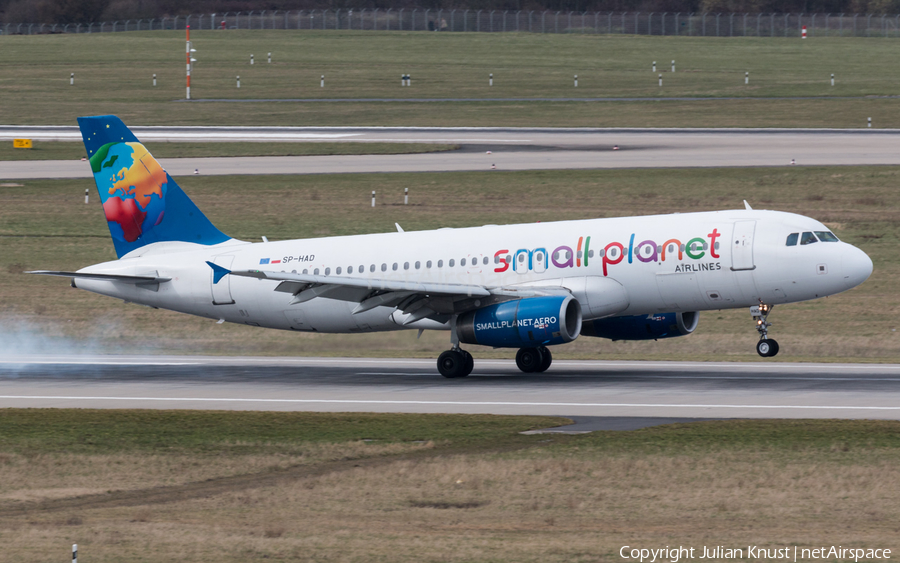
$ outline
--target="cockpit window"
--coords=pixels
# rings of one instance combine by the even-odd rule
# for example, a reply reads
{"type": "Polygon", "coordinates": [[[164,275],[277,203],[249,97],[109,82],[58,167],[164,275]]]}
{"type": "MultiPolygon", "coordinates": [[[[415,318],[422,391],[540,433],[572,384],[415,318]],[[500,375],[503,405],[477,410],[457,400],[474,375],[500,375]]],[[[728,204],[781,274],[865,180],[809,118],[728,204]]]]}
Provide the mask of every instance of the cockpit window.
{"type": "Polygon", "coordinates": [[[839,242],[839,240],[832,232],[826,231],[816,231],[815,234],[821,242],[839,242]]]}
{"type": "Polygon", "coordinates": [[[799,233],[792,233],[787,236],[786,245],[787,246],[796,246],[798,241],[799,235],[799,233]]]}
{"type": "Polygon", "coordinates": [[[812,244],[818,242],[815,236],[812,232],[802,232],[800,244],[805,245],[812,244]]]}

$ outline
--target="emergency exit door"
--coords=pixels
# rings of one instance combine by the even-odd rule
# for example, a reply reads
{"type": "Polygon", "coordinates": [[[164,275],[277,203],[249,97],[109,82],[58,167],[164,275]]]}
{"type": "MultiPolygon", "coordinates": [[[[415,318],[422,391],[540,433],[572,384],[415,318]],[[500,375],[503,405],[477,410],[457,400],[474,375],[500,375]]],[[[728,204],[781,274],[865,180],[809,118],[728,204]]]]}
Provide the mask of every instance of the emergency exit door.
{"type": "MultiPolygon", "coordinates": [[[[232,304],[235,302],[232,297],[230,290],[231,275],[223,275],[216,284],[215,279],[215,272],[211,270],[210,279],[212,291],[213,305],[232,304]]],[[[234,256],[216,256],[213,262],[217,265],[230,270],[234,256]]]]}

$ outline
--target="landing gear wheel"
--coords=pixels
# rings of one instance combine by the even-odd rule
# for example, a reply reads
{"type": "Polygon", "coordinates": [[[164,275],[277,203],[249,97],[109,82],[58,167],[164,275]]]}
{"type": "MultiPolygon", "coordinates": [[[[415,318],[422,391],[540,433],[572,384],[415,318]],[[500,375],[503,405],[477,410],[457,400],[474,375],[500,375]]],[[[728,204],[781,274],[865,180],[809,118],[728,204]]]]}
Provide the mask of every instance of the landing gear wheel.
{"type": "Polygon", "coordinates": [[[469,375],[472,371],[474,367],[474,359],[472,355],[467,351],[463,350],[458,351],[465,357],[464,369],[463,373],[458,377],[465,377],[469,375]]]}
{"type": "Polygon", "coordinates": [[[552,362],[552,355],[549,349],[545,347],[540,347],[539,350],[541,354],[542,360],[541,364],[537,370],[534,371],[541,373],[546,371],[550,366],[552,362]]]}
{"type": "Polygon", "coordinates": [[[756,328],[760,336],[760,339],[757,344],[757,351],[760,356],[765,357],[772,357],[778,354],[779,350],[779,346],[776,341],[768,338],[768,328],[773,324],[766,320],[774,307],[760,301],[760,306],[754,306],[750,308],[751,316],[754,320],[756,324],[756,328]]]}
{"type": "Polygon", "coordinates": [[[772,357],[776,355],[779,350],[779,346],[776,340],[769,339],[764,339],[759,341],[756,348],[759,355],[763,357],[772,357]]]}
{"type": "Polygon", "coordinates": [[[543,357],[539,348],[520,348],[516,355],[516,363],[518,368],[525,373],[532,373],[538,371],[543,363],[543,357]]]}
{"type": "Polygon", "coordinates": [[[765,339],[759,341],[757,345],[757,351],[760,356],[765,357],[772,357],[778,354],[779,348],[777,341],[770,339],[765,339]]]}
{"type": "Polygon", "coordinates": [[[461,352],[453,350],[449,350],[442,353],[437,360],[437,366],[440,373],[447,378],[452,378],[463,377],[469,373],[465,371],[466,363],[466,358],[461,352]]]}

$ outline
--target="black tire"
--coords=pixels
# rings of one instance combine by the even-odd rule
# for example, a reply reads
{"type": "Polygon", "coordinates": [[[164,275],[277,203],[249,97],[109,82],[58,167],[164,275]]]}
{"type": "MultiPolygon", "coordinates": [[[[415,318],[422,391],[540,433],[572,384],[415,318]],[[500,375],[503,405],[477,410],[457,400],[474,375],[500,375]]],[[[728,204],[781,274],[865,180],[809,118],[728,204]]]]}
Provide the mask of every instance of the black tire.
{"type": "Polygon", "coordinates": [[[525,373],[532,373],[538,371],[543,361],[541,351],[537,348],[520,348],[516,355],[516,363],[518,368],[525,373]]]}
{"type": "Polygon", "coordinates": [[[757,344],[756,348],[758,354],[762,357],[769,357],[777,353],[777,344],[775,341],[767,339],[761,339],[757,344]]]}
{"type": "Polygon", "coordinates": [[[552,356],[551,352],[548,348],[544,347],[539,348],[542,358],[542,362],[540,366],[536,371],[540,373],[545,372],[550,366],[552,362],[552,356]]]}
{"type": "Polygon", "coordinates": [[[474,358],[469,352],[464,350],[460,350],[460,352],[464,357],[465,360],[463,373],[457,377],[465,377],[469,375],[473,371],[474,365],[474,358]]]}
{"type": "Polygon", "coordinates": [[[437,360],[437,366],[440,373],[447,378],[456,378],[464,375],[466,362],[463,354],[453,350],[449,350],[442,353],[437,360]]]}

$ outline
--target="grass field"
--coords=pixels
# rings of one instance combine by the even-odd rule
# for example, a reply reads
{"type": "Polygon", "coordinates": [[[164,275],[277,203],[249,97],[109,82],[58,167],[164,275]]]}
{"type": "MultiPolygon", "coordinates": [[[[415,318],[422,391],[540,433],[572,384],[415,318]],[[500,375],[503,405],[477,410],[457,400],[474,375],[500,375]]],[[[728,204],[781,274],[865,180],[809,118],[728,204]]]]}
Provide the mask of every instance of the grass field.
{"type": "Polygon", "coordinates": [[[900,499],[900,423],[889,421],[723,421],[574,436],[517,434],[523,430],[560,424],[561,420],[535,417],[162,411],[12,410],[0,412],[0,539],[6,561],[61,561],[75,542],[84,561],[213,561],[570,562],[615,561],[622,545],[652,547],[670,545],[748,547],[844,545],[896,549],[900,499]]]}
{"type": "Polygon", "coordinates": [[[420,32],[294,32],[256,31],[196,32],[192,35],[197,60],[191,79],[194,99],[395,98],[634,98],[628,102],[570,102],[360,103],[177,103],[184,95],[184,38],[182,32],[139,32],[123,34],[20,36],[0,37],[0,99],[3,109],[1,121],[8,124],[69,124],[79,115],[115,113],[130,124],[301,125],[426,125],[661,126],[864,127],[869,116],[876,127],[900,127],[900,100],[880,97],[900,95],[895,78],[884,66],[894,55],[896,41],[870,38],[789,39],[779,38],[714,38],[519,34],[440,34],[420,32]],[[651,101],[658,96],[741,99],[651,101]],[[400,87],[400,74],[411,73],[412,87],[400,87]],[[265,63],[266,52],[273,52],[273,63],[265,63]],[[750,85],[744,85],[744,72],[750,71],[750,85]],[[158,87],[150,85],[153,73],[158,75],[158,87]],[[488,74],[494,74],[494,87],[488,87],[488,74]],[[657,74],[650,69],[653,60],[659,63],[657,74]],[[829,86],[830,74],[835,73],[836,86],[829,86]],[[321,89],[319,79],[324,73],[327,85],[321,89]],[[663,73],[663,87],[658,87],[658,74],[663,73]],[[668,66],[676,59],[676,73],[668,66]],[[242,88],[234,87],[239,74],[242,88]],[[68,85],[73,71],[76,83],[68,85]]]}
{"type": "MultiPolygon", "coordinates": [[[[900,167],[789,168],[496,172],[447,174],[365,174],[310,176],[183,178],[181,185],[221,230],[243,240],[282,239],[392,231],[397,221],[408,231],[448,227],[737,208],[745,198],[756,207],[796,212],[823,220],[843,239],[862,248],[874,259],[874,275],[859,288],[830,298],[775,308],[771,335],[782,343],[779,360],[854,361],[900,361],[900,336],[897,319],[900,312],[900,266],[896,253],[900,234],[900,167]],[[376,209],[370,208],[370,190],[383,194],[376,209]],[[402,206],[404,188],[410,189],[410,206],[402,206]]],[[[427,333],[418,341],[414,331],[366,335],[297,334],[226,324],[133,305],[69,288],[66,280],[23,275],[32,269],[73,269],[115,258],[105,221],[95,197],[87,207],[83,202],[84,188],[94,189],[89,180],[31,181],[0,188],[0,315],[2,319],[0,350],[49,352],[94,351],[236,354],[402,356],[434,357],[447,347],[447,333],[427,333]]],[[[690,337],[651,342],[614,342],[584,337],[553,352],[559,358],[759,360],[754,350],[756,334],[746,309],[702,313],[699,329],[690,337]]],[[[512,357],[511,352],[471,346],[476,357],[512,357]]]]}
{"type": "MultiPolygon", "coordinates": [[[[144,144],[156,158],[225,157],[250,156],[298,156],[323,155],[401,154],[424,153],[455,150],[460,146],[450,144],[418,143],[301,142],[285,143],[275,142],[227,143],[152,142],[144,144]]],[[[80,159],[86,155],[82,142],[50,142],[34,142],[33,149],[21,149],[13,148],[11,143],[0,144],[0,161],[23,160],[55,160],[80,159]]]]}

